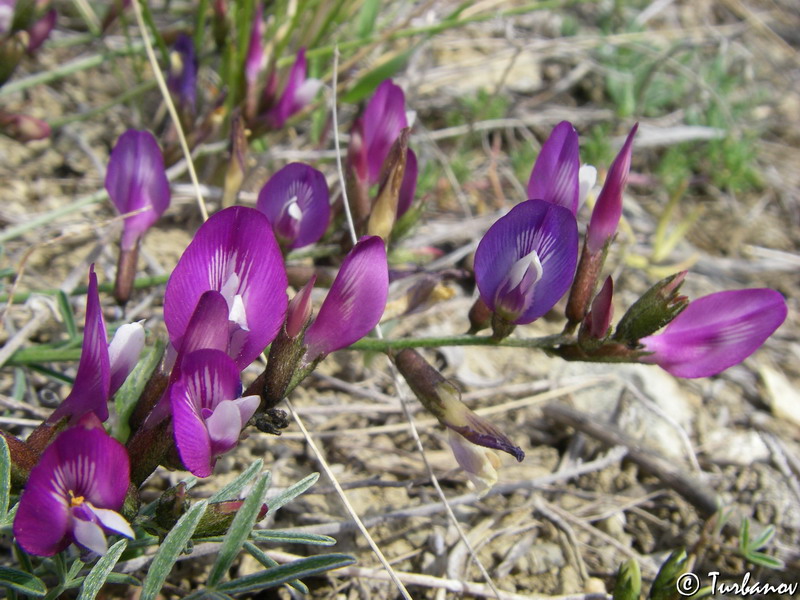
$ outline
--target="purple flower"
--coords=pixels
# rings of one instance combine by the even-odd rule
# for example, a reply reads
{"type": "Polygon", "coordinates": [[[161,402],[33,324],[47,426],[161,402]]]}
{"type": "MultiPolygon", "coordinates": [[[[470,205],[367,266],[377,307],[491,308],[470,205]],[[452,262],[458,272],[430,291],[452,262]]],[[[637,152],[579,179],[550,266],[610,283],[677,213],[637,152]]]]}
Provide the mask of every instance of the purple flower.
{"type": "Polygon", "coordinates": [[[181,32],[173,46],[170,56],[170,65],[167,82],[170,90],[177,99],[180,107],[191,114],[195,112],[198,62],[192,38],[181,32]]]}
{"type": "Polygon", "coordinates": [[[29,36],[28,53],[33,53],[46,41],[55,27],[57,19],[57,10],[51,9],[33,23],[28,29],[29,36]]]}
{"type": "Polygon", "coordinates": [[[284,319],[287,305],[287,279],[280,250],[276,242],[268,219],[256,209],[239,206],[234,206],[218,212],[202,225],[176,265],[167,284],[164,303],[164,317],[172,345],[177,349],[181,349],[184,336],[189,334],[190,320],[203,294],[211,290],[219,292],[227,304],[229,333],[228,338],[228,352],[241,370],[250,364],[275,337],[284,319]]]}
{"type": "Polygon", "coordinates": [[[141,211],[125,219],[121,244],[123,250],[129,250],[135,247],[143,234],[163,213],[170,204],[170,190],[164,166],[163,156],[153,135],[146,131],[128,130],[120,136],[111,154],[105,180],[105,186],[111,200],[121,214],[137,211],[141,211]]]}
{"type": "Polygon", "coordinates": [[[263,19],[263,4],[259,1],[257,5],[251,28],[247,54],[245,60],[245,76],[248,89],[253,89],[258,80],[259,75],[264,66],[264,44],[263,40],[266,30],[266,24],[263,19]]]}
{"type": "Polygon", "coordinates": [[[569,209],[574,216],[577,212],[579,203],[579,171],[580,167],[578,141],[578,135],[571,123],[562,120],[553,130],[544,144],[532,170],[527,189],[528,199],[540,199],[569,209]]]}
{"type": "Polygon", "coordinates": [[[550,310],[569,288],[575,271],[578,249],[577,221],[569,209],[543,200],[529,200],[515,206],[508,214],[502,217],[487,231],[476,251],[474,265],[476,281],[482,298],[486,305],[509,323],[520,324],[530,323],[550,310]]]}
{"type": "Polygon", "coordinates": [[[238,367],[225,353],[218,350],[199,350],[186,356],[183,361],[181,378],[172,385],[170,393],[175,440],[183,465],[199,478],[211,475],[217,457],[233,449],[237,443],[242,429],[258,407],[261,399],[257,396],[241,397],[241,386],[238,367]]]}
{"type": "Polygon", "coordinates": [[[331,352],[345,347],[367,335],[379,322],[385,308],[388,294],[388,268],[385,247],[382,239],[376,236],[362,238],[347,255],[316,318],[306,331],[304,342],[308,348],[306,354],[308,362],[320,359],[331,352]]]}
{"type": "Polygon", "coordinates": [[[7,113],[0,110],[0,132],[17,141],[24,143],[48,138],[51,133],[51,128],[46,122],[31,116],[22,114],[7,113]]]}
{"type": "Polygon", "coordinates": [[[607,334],[613,315],[613,306],[612,302],[613,294],[613,281],[611,276],[608,276],[592,303],[591,308],[584,319],[584,329],[589,336],[596,339],[603,339],[607,334]]]}
{"type": "Polygon", "coordinates": [[[267,216],[280,243],[290,249],[300,248],[317,242],[325,232],[328,226],[330,212],[328,187],[324,175],[319,171],[308,165],[301,163],[292,163],[282,168],[271,177],[262,188],[258,196],[257,209],[267,216]]]}
{"type": "Polygon", "coordinates": [[[73,424],[88,412],[93,412],[101,422],[108,418],[107,402],[110,395],[110,363],[106,331],[99,299],[97,277],[92,264],[89,272],[84,333],[79,364],[72,390],[67,397],[48,419],[49,423],[54,423],[67,416],[71,417],[70,423],[73,424]]]}
{"type": "Polygon", "coordinates": [[[269,110],[266,116],[268,124],[275,129],[281,128],[289,118],[310,103],[322,85],[320,80],[306,77],[307,71],[307,61],[305,55],[305,48],[301,48],[292,67],[282,94],[276,105],[269,110]]]}
{"type": "Polygon", "coordinates": [[[80,426],[63,431],[45,450],[38,464],[33,468],[20,500],[13,528],[17,542],[29,555],[52,556],[74,542],[98,554],[103,554],[107,549],[106,534],[120,534],[131,538],[135,535],[129,524],[118,512],[123,504],[129,484],[129,460],[126,450],[120,443],[108,436],[98,422],[97,427],[87,428],[80,426]]]}
{"type": "Polygon", "coordinates": [[[638,122],[632,128],[623,146],[611,166],[594,208],[586,234],[586,247],[590,254],[597,254],[615,233],[622,213],[622,196],[627,180],[630,168],[633,139],[638,128],[638,122]]]}
{"type": "Polygon", "coordinates": [[[787,305],[781,294],[774,290],[761,288],[718,292],[693,301],[659,334],[642,338],[640,342],[646,351],[653,353],[641,359],[645,362],[655,363],[677,377],[690,378],[712,376],[742,361],[758,349],[781,324],[787,315],[787,305]]]}
{"type": "Polygon", "coordinates": [[[81,354],[73,388],[67,397],[48,419],[48,423],[54,423],[67,416],[71,417],[70,423],[74,424],[87,413],[94,413],[102,423],[108,418],[107,400],[118,390],[135,366],[144,345],[144,330],[141,324],[135,323],[121,326],[117,331],[111,343],[107,343],[106,330],[99,299],[97,277],[92,264],[89,273],[85,320],[81,354]]]}
{"type": "Polygon", "coordinates": [[[369,184],[377,183],[380,179],[382,168],[392,146],[402,130],[409,126],[405,110],[405,99],[403,89],[393,83],[390,78],[380,83],[365,109],[362,122],[363,128],[364,142],[362,151],[368,166],[368,178],[369,184]]]}

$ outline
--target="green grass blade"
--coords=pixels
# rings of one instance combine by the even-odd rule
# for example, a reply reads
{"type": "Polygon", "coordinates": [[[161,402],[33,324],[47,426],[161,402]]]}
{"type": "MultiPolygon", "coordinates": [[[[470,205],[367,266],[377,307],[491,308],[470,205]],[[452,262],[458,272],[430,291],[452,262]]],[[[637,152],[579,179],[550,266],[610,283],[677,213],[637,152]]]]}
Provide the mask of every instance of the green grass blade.
{"type": "Polygon", "coordinates": [[[269,482],[269,474],[264,474],[253,488],[236,515],[228,530],[208,579],[208,587],[215,587],[220,583],[252,531],[259,514],[269,482]]]}
{"type": "Polygon", "coordinates": [[[340,102],[345,103],[356,103],[372,94],[379,84],[386,79],[390,78],[405,66],[416,46],[414,46],[380,65],[366,74],[349,90],[341,96],[340,102]]]}
{"type": "Polygon", "coordinates": [[[380,0],[365,0],[361,7],[357,18],[356,33],[359,38],[363,38],[372,35],[374,31],[378,13],[380,6],[380,0]]]}
{"type": "Polygon", "coordinates": [[[312,473],[294,485],[267,501],[269,508],[273,513],[310,488],[319,478],[319,473],[312,473]]]}
{"type": "Polygon", "coordinates": [[[143,583],[143,588],[140,600],[155,600],[172,568],[189,541],[206,509],[207,501],[200,501],[195,504],[184,514],[165,538],[156,554],[143,583]]]}
{"type": "Polygon", "coordinates": [[[252,592],[277,586],[299,578],[312,576],[335,569],[355,564],[355,559],[349,555],[339,554],[329,554],[305,558],[283,565],[269,569],[222,584],[218,587],[218,591],[234,594],[252,592]]]}
{"type": "Polygon", "coordinates": [[[56,297],[59,311],[64,321],[66,330],[70,338],[74,338],[78,336],[78,331],[74,316],[74,314],[67,295],[62,290],[58,290],[56,297]]]}
{"type": "Polygon", "coordinates": [[[122,539],[109,548],[108,552],[100,558],[85,577],[78,600],[93,600],[107,580],[113,568],[126,548],[128,543],[128,539],[122,539]]]}
{"type": "Polygon", "coordinates": [[[130,434],[129,419],[146,385],[162,358],[165,344],[162,340],[157,340],[154,346],[146,350],[145,356],[139,360],[134,369],[114,396],[114,405],[118,417],[116,425],[115,438],[125,444],[130,434]]]}
{"type": "Polygon", "coordinates": [[[45,584],[38,578],[26,572],[11,568],[0,566],[0,587],[4,587],[29,596],[40,597],[45,595],[47,591],[45,584]]]}
{"type": "Polygon", "coordinates": [[[330,546],[335,544],[336,540],[332,537],[310,533],[275,530],[257,530],[252,532],[251,538],[254,542],[261,543],[300,543],[309,545],[330,546]]]}
{"type": "Polygon", "coordinates": [[[0,435],[0,522],[4,521],[8,511],[10,495],[10,479],[11,467],[10,452],[5,438],[0,435]]]}
{"type": "MultiPolygon", "coordinates": [[[[226,485],[212,496],[209,500],[210,503],[238,499],[241,492],[260,471],[263,467],[263,459],[257,459],[243,472],[232,482],[226,485]]],[[[271,474],[266,474],[269,478],[268,481],[271,481],[271,474]]]]}
{"type": "MultiPolygon", "coordinates": [[[[269,556],[252,542],[246,542],[244,546],[245,550],[263,566],[267,568],[271,568],[279,566],[277,562],[269,556]]],[[[304,583],[298,580],[288,581],[288,585],[294,588],[302,594],[309,594],[309,589],[304,583]]]]}

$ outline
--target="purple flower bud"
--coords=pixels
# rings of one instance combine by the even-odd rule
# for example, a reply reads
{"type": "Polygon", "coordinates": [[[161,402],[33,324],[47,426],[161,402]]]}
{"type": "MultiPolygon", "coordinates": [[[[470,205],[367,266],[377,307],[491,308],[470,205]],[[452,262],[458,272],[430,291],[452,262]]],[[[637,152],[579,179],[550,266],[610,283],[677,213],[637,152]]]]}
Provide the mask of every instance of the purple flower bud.
{"type": "Polygon", "coordinates": [[[266,25],[263,18],[263,4],[259,1],[257,5],[251,28],[247,54],[245,61],[245,75],[247,87],[253,89],[258,80],[259,75],[264,66],[264,37],[266,30],[266,25]]]}
{"type": "Polygon", "coordinates": [[[577,213],[579,201],[579,175],[580,163],[579,158],[578,135],[571,123],[562,120],[553,130],[543,145],[540,153],[532,170],[527,189],[528,199],[539,199],[568,208],[573,215],[577,213]]]}
{"type": "Polygon", "coordinates": [[[46,41],[55,27],[57,18],[57,10],[51,9],[29,27],[28,32],[30,36],[28,46],[28,53],[33,53],[46,41]]]}
{"type": "Polygon", "coordinates": [[[121,214],[140,211],[125,219],[121,243],[123,250],[129,250],[137,246],[138,240],[169,206],[170,198],[170,190],[164,166],[163,156],[153,135],[146,131],[128,130],[120,136],[111,154],[105,180],[105,187],[113,203],[121,214]]]}
{"type": "Polygon", "coordinates": [[[316,275],[312,275],[311,279],[301,288],[289,303],[287,311],[287,316],[285,328],[287,337],[294,339],[302,332],[312,315],[311,293],[316,281],[316,275]]]}
{"type": "Polygon", "coordinates": [[[643,357],[641,361],[655,363],[677,377],[690,378],[712,376],[742,361],[758,349],[783,322],[787,314],[787,305],[782,295],[774,290],[761,288],[718,292],[693,301],[659,334],[643,338],[639,341],[651,355],[643,357]]]}
{"type": "Polygon", "coordinates": [[[274,129],[280,129],[290,117],[298,112],[313,100],[322,85],[320,79],[306,78],[307,68],[307,61],[305,55],[305,48],[300,48],[280,98],[275,106],[267,112],[267,122],[274,129]]]}
{"type": "Polygon", "coordinates": [[[96,428],[77,427],[64,431],[44,452],[39,462],[32,470],[19,504],[13,527],[16,540],[27,553],[39,556],[52,556],[74,542],[98,554],[104,554],[107,549],[106,534],[119,534],[132,538],[135,534],[127,522],[118,512],[123,504],[129,484],[129,462],[126,450],[120,443],[108,436],[99,424],[96,428]]]}
{"type": "Polygon", "coordinates": [[[598,339],[603,339],[608,331],[613,314],[613,306],[612,302],[613,292],[613,281],[610,275],[604,283],[600,291],[592,302],[591,308],[584,320],[584,325],[589,336],[598,339]]]}
{"type": "Polygon", "coordinates": [[[195,113],[198,63],[192,38],[183,33],[178,36],[170,54],[170,66],[167,81],[168,86],[181,108],[191,114],[195,113]]]}
{"type": "Polygon", "coordinates": [[[638,128],[638,122],[632,128],[623,146],[611,166],[593,211],[586,235],[586,245],[590,254],[597,254],[615,233],[622,213],[622,195],[627,182],[631,162],[632,142],[638,128]]]}
{"type": "Polygon", "coordinates": [[[474,264],[475,276],[481,297],[488,307],[508,322],[516,324],[528,324],[548,312],[569,288],[575,271],[578,249],[577,222],[568,208],[542,200],[529,200],[519,204],[493,224],[481,241],[476,251],[474,264]]]}
{"type": "Polygon", "coordinates": [[[387,157],[392,146],[402,130],[408,127],[408,123],[405,110],[405,100],[402,88],[394,84],[390,78],[380,83],[365,109],[363,119],[364,147],[364,154],[368,167],[368,178],[369,184],[377,183],[380,179],[384,162],[387,157]]]}
{"type": "Polygon", "coordinates": [[[384,243],[380,237],[363,237],[347,255],[316,318],[306,331],[304,341],[308,348],[306,355],[309,363],[334,351],[345,347],[367,335],[379,322],[385,308],[388,295],[388,267],[384,243]]]}
{"type": "Polygon", "coordinates": [[[200,478],[211,475],[217,457],[233,449],[237,443],[242,429],[258,407],[260,400],[258,396],[240,397],[241,387],[238,367],[225,353],[218,350],[199,350],[186,356],[183,361],[181,378],[172,385],[170,394],[175,439],[177,448],[185,467],[200,478]]]}
{"type": "Polygon", "coordinates": [[[404,174],[399,194],[397,209],[397,219],[407,212],[413,203],[418,177],[418,163],[416,155],[410,147],[407,151],[407,155],[404,174]]]}
{"type": "Polygon", "coordinates": [[[23,114],[13,114],[0,111],[0,132],[17,141],[24,143],[48,138],[51,133],[51,128],[47,123],[39,119],[23,114]]]}
{"type": "Polygon", "coordinates": [[[292,163],[282,168],[271,177],[262,188],[258,197],[257,208],[268,217],[276,237],[282,245],[290,249],[300,248],[317,242],[325,232],[328,226],[330,212],[328,187],[324,175],[319,171],[308,165],[301,163],[292,163]]]}
{"type": "Polygon", "coordinates": [[[276,242],[268,219],[256,209],[234,205],[215,214],[202,225],[176,265],[167,284],[164,303],[164,317],[172,345],[180,349],[183,336],[188,334],[190,320],[202,295],[209,290],[219,292],[227,303],[229,327],[228,352],[241,370],[249,365],[274,338],[284,320],[287,303],[287,279],[280,250],[276,242]]]}
{"type": "Polygon", "coordinates": [[[87,413],[93,412],[101,422],[108,418],[108,409],[107,404],[110,392],[110,367],[109,350],[99,297],[97,278],[92,264],[89,274],[84,332],[80,359],[73,387],[69,395],[53,413],[47,421],[54,424],[65,417],[70,417],[70,424],[74,424],[87,413]]]}
{"type": "Polygon", "coordinates": [[[10,30],[13,23],[16,0],[0,0],[0,35],[7,33],[10,30]]]}
{"type": "Polygon", "coordinates": [[[125,324],[118,328],[108,347],[110,366],[110,391],[108,395],[112,396],[122,385],[137,363],[145,342],[145,332],[141,323],[125,324]]]}

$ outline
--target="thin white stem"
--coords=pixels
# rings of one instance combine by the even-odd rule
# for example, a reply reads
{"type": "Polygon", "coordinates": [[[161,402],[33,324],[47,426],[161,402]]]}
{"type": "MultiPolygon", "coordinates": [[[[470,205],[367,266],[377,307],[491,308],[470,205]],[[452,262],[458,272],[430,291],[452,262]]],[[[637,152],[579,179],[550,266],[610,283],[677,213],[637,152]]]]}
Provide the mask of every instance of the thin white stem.
{"type": "Polygon", "coordinates": [[[190,151],[178,115],[157,60],[152,44],[145,26],[139,2],[144,0],[132,2],[138,26],[145,46],[146,53],[168,111],[176,129],[177,135],[185,158],[188,171],[194,187],[199,210],[204,221],[208,219],[208,212],[202,195],[198,178],[193,163],[190,151]]]}
{"type": "Polygon", "coordinates": [[[404,598],[412,599],[404,585],[372,537],[361,519],[350,502],[327,462],[322,452],[318,447],[290,402],[287,397],[285,401],[294,419],[304,436],[307,443],[316,457],[321,467],[331,482],[349,514],[377,557],[404,598]]]}
{"type": "MultiPolygon", "coordinates": [[[[408,422],[411,434],[420,453],[430,478],[444,506],[449,518],[456,528],[470,555],[494,594],[499,599],[501,594],[485,567],[480,561],[473,547],[451,508],[427,457],[412,416],[401,390],[401,378],[393,362],[389,359],[389,367],[405,417],[408,422]]],[[[345,178],[342,163],[338,132],[337,102],[336,98],[339,50],[337,46],[334,50],[333,91],[332,112],[334,125],[333,129],[338,173],[342,190],[344,211],[346,216],[351,240],[355,244],[357,240],[354,224],[346,192],[345,178]]],[[[377,337],[383,340],[382,327],[378,323],[374,330],[377,337]]],[[[399,578],[391,577],[399,584],[399,578]]],[[[344,499],[343,492],[339,493],[344,499]]]]}

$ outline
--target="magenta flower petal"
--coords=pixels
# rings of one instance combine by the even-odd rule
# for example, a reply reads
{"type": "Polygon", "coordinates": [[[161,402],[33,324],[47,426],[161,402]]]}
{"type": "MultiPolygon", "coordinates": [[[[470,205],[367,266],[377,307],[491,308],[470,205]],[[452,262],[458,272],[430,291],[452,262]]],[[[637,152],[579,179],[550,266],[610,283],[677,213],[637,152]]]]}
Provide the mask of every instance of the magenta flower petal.
{"type": "Polygon", "coordinates": [[[102,428],[76,427],[65,431],[45,450],[39,462],[33,469],[21,498],[14,524],[14,534],[21,547],[31,555],[50,556],[64,549],[75,537],[76,521],[91,519],[92,509],[109,509],[118,512],[124,501],[129,483],[129,462],[126,450],[120,443],[108,436],[102,428]]]}
{"type": "Polygon", "coordinates": [[[305,56],[305,48],[301,48],[292,67],[280,98],[275,106],[270,109],[267,114],[267,121],[270,126],[276,129],[281,128],[289,118],[300,110],[311,101],[321,85],[318,80],[306,78],[307,68],[307,60],[305,56]]]}
{"type": "Polygon", "coordinates": [[[482,298],[486,305],[508,321],[517,324],[530,323],[550,310],[569,288],[573,278],[577,261],[578,245],[577,222],[569,209],[543,200],[529,200],[518,205],[492,225],[481,241],[476,251],[474,265],[476,281],[482,298]]]}
{"type": "Polygon", "coordinates": [[[407,157],[404,175],[399,193],[397,211],[398,220],[412,206],[416,189],[418,177],[418,164],[416,154],[409,148],[407,151],[407,157]]]}
{"type": "Polygon", "coordinates": [[[405,99],[403,89],[393,83],[391,79],[387,79],[380,84],[365,108],[363,120],[364,143],[366,147],[366,155],[368,163],[369,183],[373,184],[379,181],[383,164],[394,142],[402,130],[408,126],[405,108],[405,99]]]}
{"type": "Polygon", "coordinates": [[[182,356],[197,350],[204,349],[214,349],[228,352],[230,339],[229,312],[228,303],[220,292],[210,290],[202,294],[189,321],[185,335],[177,343],[176,347],[182,356]]]}
{"type": "Polygon", "coordinates": [[[57,18],[57,9],[50,9],[40,18],[32,24],[28,30],[29,35],[28,52],[33,53],[48,39],[56,24],[57,18]]]}
{"type": "Polygon", "coordinates": [[[668,325],[662,333],[644,338],[639,341],[651,355],[644,357],[642,361],[655,363],[677,377],[690,378],[712,376],[742,361],[758,349],[783,322],[787,314],[787,305],[782,295],[774,290],[761,288],[719,292],[695,300],[668,325]]]}
{"type": "Polygon", "coordinates": [[[287,305],[287,279],[280,250],[275,239],[268,219],[256,209],[239,206],[234,206],[218,212],[202,225],[178,262],[167,284],[164,305],[164,318],[173,346],[186,334],[191,316],[200,298],[206,291],[213,290],[221,293],[227,302],[231,327],[229,350],[239,368],[243,369],[253,361],[275,337],[284,319],[287,305]]]}
{"type": "Polygon", "coordinates": [[[211,475],[213,467],[210,438],[204,421],[196,409],[193,399],[188,393],[183,383],[178,381],[171,388],[171,401],[175,442],[182,461],[187,470],[199,477],[207,477],[211,475]]]}
{"type": "Polygon", "coordinates": [[[171,395],[174,434],[178,451],[185,466],[194,474],[203,477],[210,475],[216,457],[234,447],[243,426],[240,410],[234,401],[239,398],[241,387],[238,367],[225,353],[218,350],[199,350],[186,356],[181,364],[181,378],[172,386],[171,395]]]}
{"type": "Polygon", "coordinates": [[[308,348],[307,353],[309,360],[313,360],[349,345],[368,334],[379,322],[385,308],[388,294],[388,267],[384,243],[380,237],[363,237],[347,255],[315,320],[307,329],[304,340],[308,348]]]}
{"type": "Polygon", "coordinates": [[[264,65],[264,37],[266,30],[266,25],[263,19],[263,4],[259,1],[257,4],[256,11],[251,28],[247,54],[245,61],[245,76],[248,87],[254,86],[264,65]]]}
{"type": "Polygon", "coordinates": [[[532,171],[529,181],[527,190],[529,199],[540,199],[569,209],[574,216],[577,212],[579,199],[579,180],[578,175],[580,167],[578,140],[578,135],[571,123],[562,120],[553,130],[543,145],[532,171]]]}
{"type": "Polygon", "coordinates": [[[138,214],[125,218],[122,240],[122,249],[131,249],[147,229],[162,215],[170,203],[170,190],[164,166],[163,156],[153,135],[146,131],[128,130],[120,136],[111,154],[105,180],[105,187],[113,203],[121,214],[142,210],[138,214]]]}
{"type": "Polygon", "coordinates": [[[633,138],[638,130],[638,122],[632,128],[622,148],[611,165],[603,187],[599,195],[591,217],[586,236],[586,243],[588,251],[592,254],[598,253],[609,239],[615,234],[622,212],[622,197],[630,169],[633,138]]]}
{"type": "Polygon", "coordinates": [[[308,165],[301,163],[291,163],[282,168],[271,177],[262,188],[258,196],[257,209],[267,216],[272,226],[277,239],[291,249],[304,247],[317,242],[325,232],[328,226],[330,212],[328,187],[324,175],[319,171],[308,165]]]}
{"type": "Polygon", "coordinates": [[[81,355],[73,387],[70,393],[47,421],[52,424],[67,416],[71,417],[70,423],[73,424],[85,414],[92,412],[103,422],[109,417],[107,404],[110,390],[110,367],[109,350],[98,291],[97,277],[92,264],[89,275],[84,333],[81,351],[81,355]]]}

